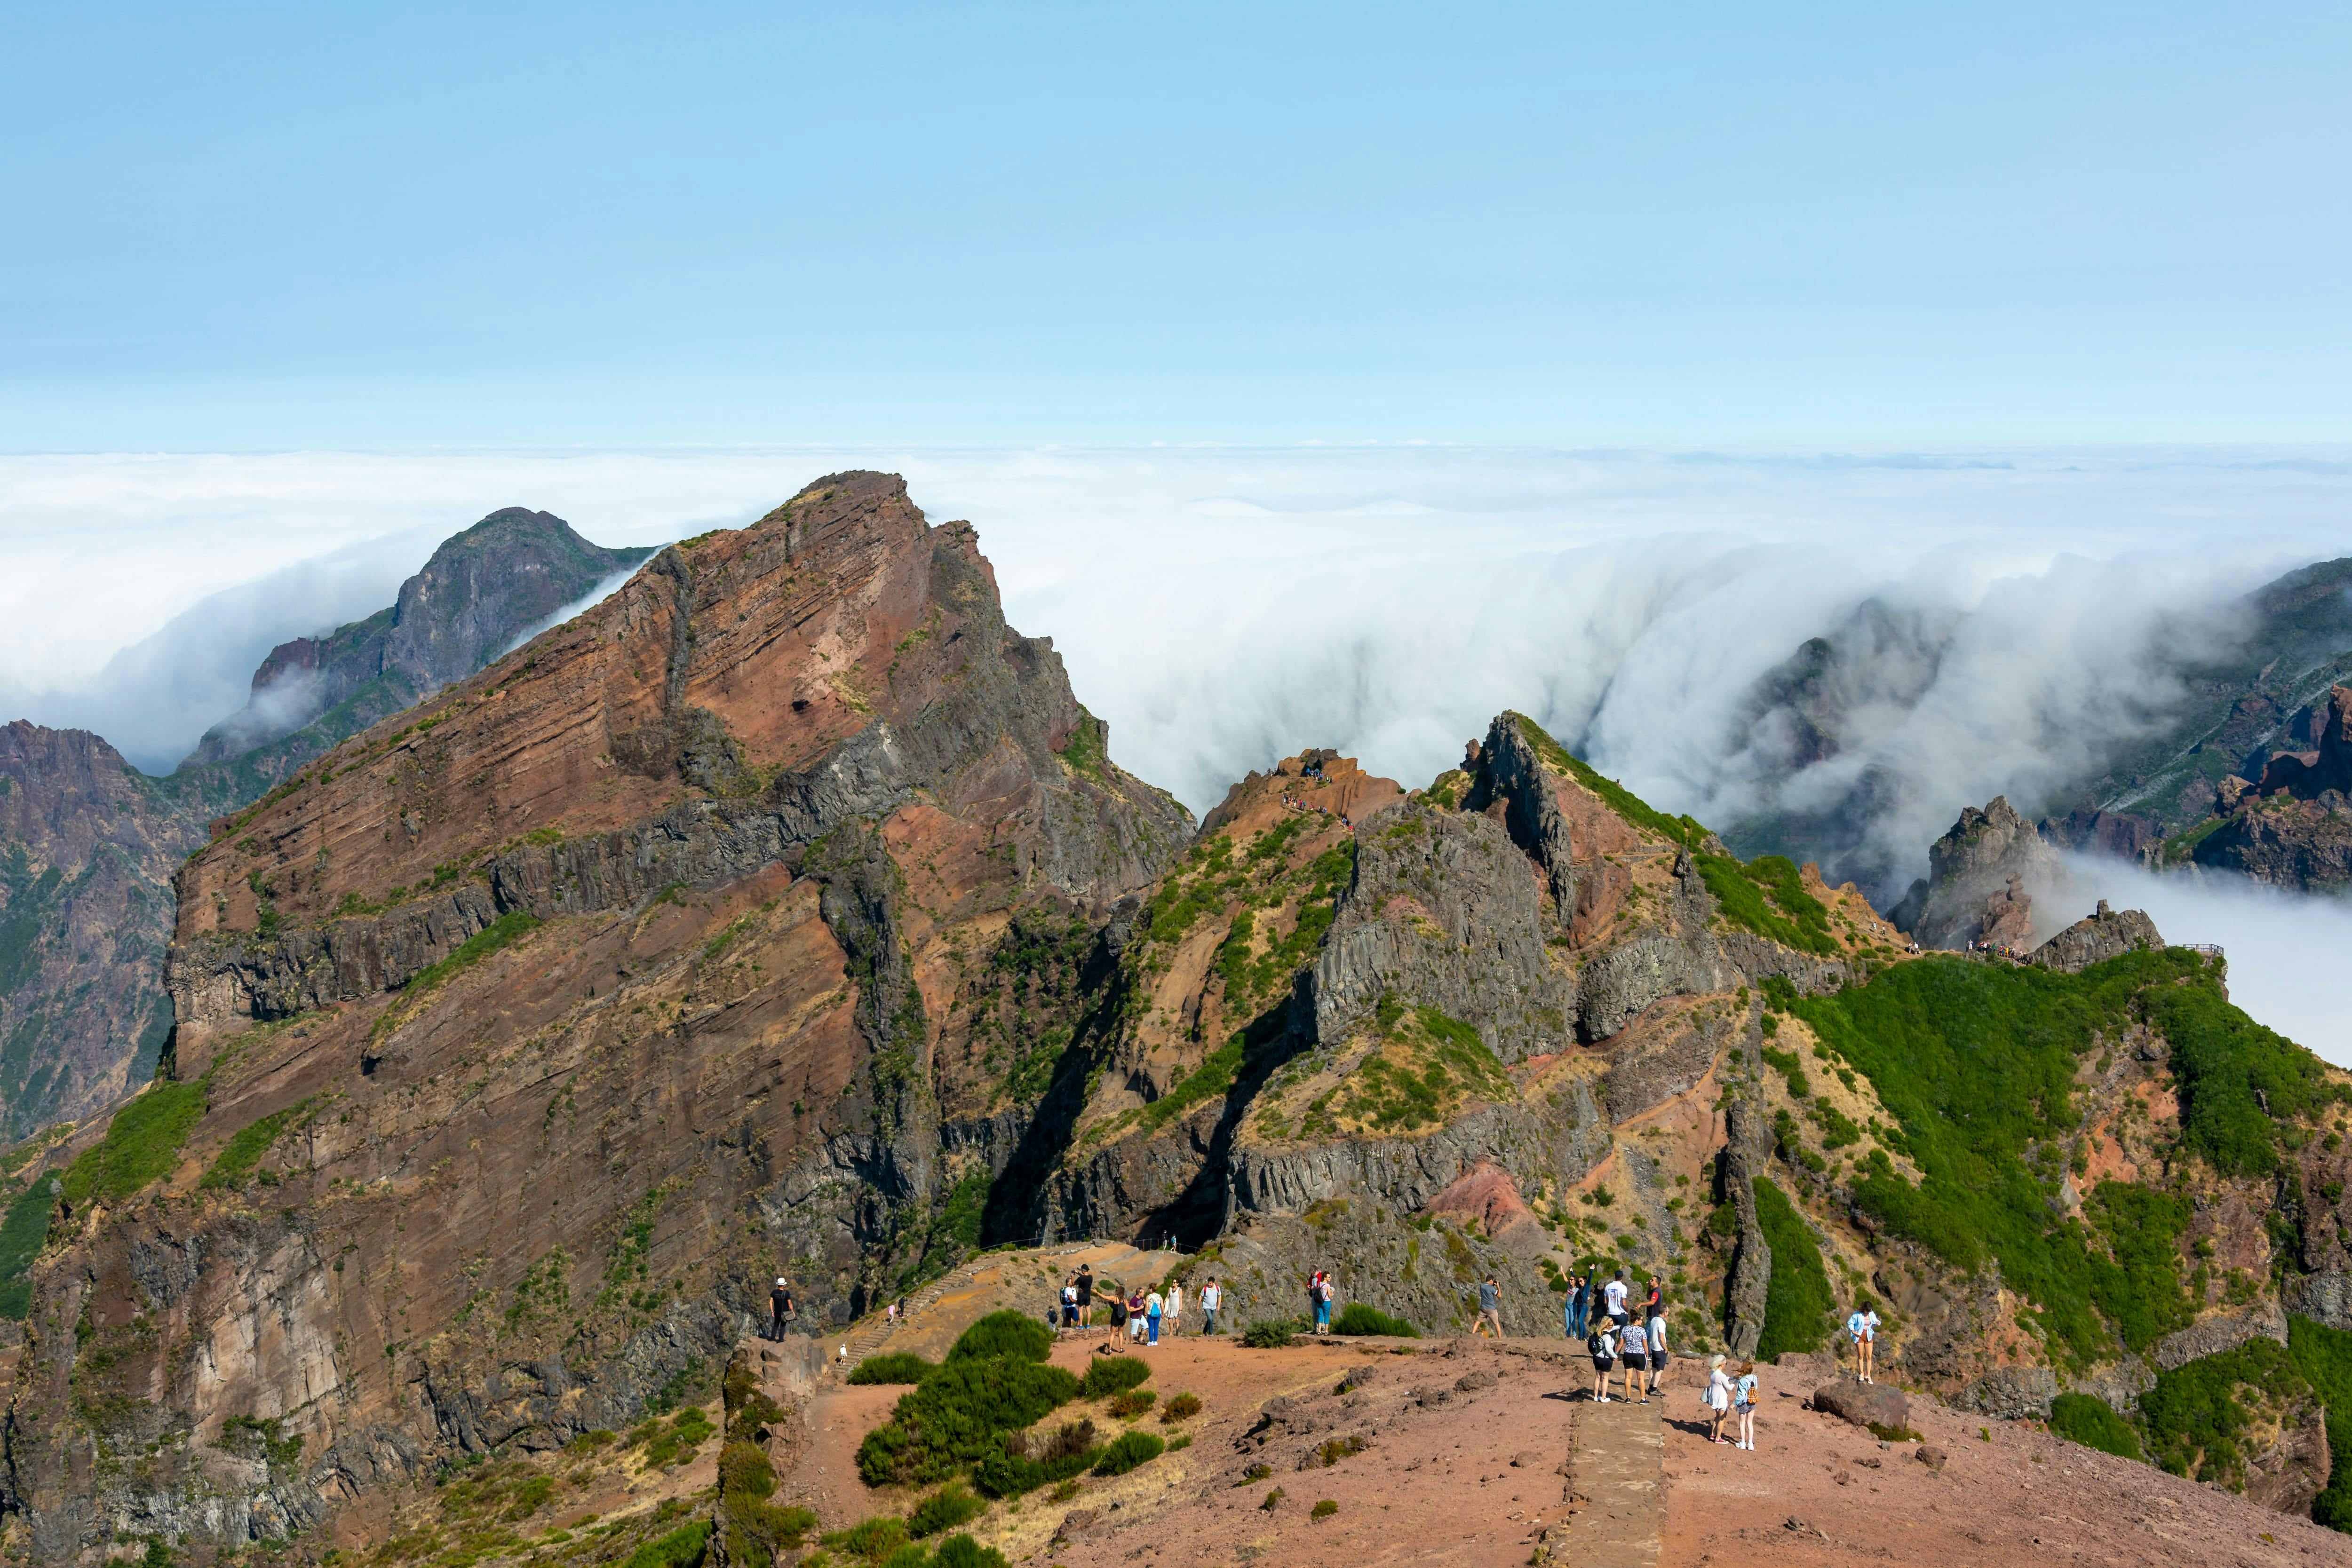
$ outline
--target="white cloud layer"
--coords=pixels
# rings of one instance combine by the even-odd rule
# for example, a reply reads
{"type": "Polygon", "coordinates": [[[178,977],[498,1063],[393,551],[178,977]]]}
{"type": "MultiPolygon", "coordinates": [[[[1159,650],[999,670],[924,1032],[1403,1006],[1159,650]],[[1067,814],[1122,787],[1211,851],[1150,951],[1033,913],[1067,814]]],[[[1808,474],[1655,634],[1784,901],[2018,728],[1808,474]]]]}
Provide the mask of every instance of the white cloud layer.
{"type": "Polygon", "coordinates": [[[1887,780],[1866,837],[1895,875],[1924,871],[1926,845],[1964,806],[2006,792],[2024,810],[2105,746],[2164,717],[2180,662],[2228,629],[2228,600],[2294,564],[2345,553],[2352,453],[2198,449],[1825,455],[1384,448],[953,451],[818,450],[0,457],[0,716],[98,728],[144,767],[167,767],[243,698],[253,664],[269,645],[378,609],[439,538],[505,504],[549,508],[602,544],[651,543],[752,519],[821,473],[859,465],[902,471],[930,516],[976,521],[1016,627],[1052,635],[1123,763],[1204,810],[1236,776],[1310,745],[1332,745],[1411,783],[1433,777],[1504,706],[1525,709],[1661,806],[1726,822],[1757,805],[1767,770],[1736,718],[1748,685],[1811,637],[1874,604],[1887,635],[1850,681],[1847,750],[1799,778],[1783,804],[1834,800],[1866,767],[1887,780]]]}

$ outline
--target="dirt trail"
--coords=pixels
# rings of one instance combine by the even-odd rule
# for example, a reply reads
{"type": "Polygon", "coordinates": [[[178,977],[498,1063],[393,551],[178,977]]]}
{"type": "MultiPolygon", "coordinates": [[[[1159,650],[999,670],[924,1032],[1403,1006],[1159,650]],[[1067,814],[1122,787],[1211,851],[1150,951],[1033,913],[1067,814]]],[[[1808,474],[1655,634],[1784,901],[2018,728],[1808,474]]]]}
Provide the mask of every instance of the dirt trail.
{"type": "Polygon", "coordinates": [[[2224,1491],[2089,1449],[2028,1427],[1957,1412],[1924,1396],[1912,1398],[1910,1425],[1948,1458],[1940,1473],[1916,1458],[1920,1444],[1883,1444],[1866,1431],[1801,1406],[1811,1385],[1774,1387],[1768,1367],[1754,1453],[1710,1445],[1696,1389],[1677,1389],[1669,1402],[1663,1563],[1675,1568],[1740,1563],[1766,1555],[1776,1564],[1825,1568],[1869,1560],[1954,1565],[2033,1563],[2137,1565],[2155,1563],[2272,1566],[2352,1562],[2352,1540],[2304,1520],[2275,1513],[2224,1491]]]}

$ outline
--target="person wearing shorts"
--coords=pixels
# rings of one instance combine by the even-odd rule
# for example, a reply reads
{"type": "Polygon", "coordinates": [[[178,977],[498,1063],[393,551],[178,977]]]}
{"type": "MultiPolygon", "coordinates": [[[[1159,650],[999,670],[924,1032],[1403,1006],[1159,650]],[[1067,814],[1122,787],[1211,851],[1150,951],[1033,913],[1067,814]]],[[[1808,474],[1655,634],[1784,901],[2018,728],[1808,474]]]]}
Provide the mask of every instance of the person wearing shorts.
{"type": "Polygon", "coordinates": [[[1641,1404],[1647,1404],[1648,1350],[1645,1328],[1639,1321],[1626,1324],[1620,1336],[1623,1370],[1623,1397],[1630,1402],[1634,1400],[1638,1387],[1641,1404]]]}
{"type": "Polygon", "coordinates": [[[1874,1384],[1874,1350],[1875,1333],[1881,1321],[1874,1311],[1859,1308],[1847,1319],[1846,1329],[1855,1349],[1858,1379],[1864,1384],[1874,1384]]]}
{"type": "Polygon", "coordinates": [[[1668,1363],[1665,1321],[1662,1314],[1650,1317],[1645,1327],[1649,1355],[1649,1373],[1648,1390],[1654,1393],[1660,1389],[1668,1363]]]}
{"type": "Polygon", "coordinates": [[[1586,1342],[1595,1372],[1595,1380],[1591,1397],[1593,1402],[1609,1403],[1607,1388],[1610,1375],[1614,1365],[1617,1347],[1614,1326],[1604,1319],[1595,1325],[1586,1342]]]}
{"type": "Polygon", "coordinates": [[[1722,1435],[1722,1429],[1729,1410],[1733,1382],[1725,1371],[1726,1359],[1720,1353],[1709,1356],[1709,1379],[1704,1395],[1710,1416],[1710,1442],[1723,1445],[1727,1441],[1722,1435]]]}
{"type": "Polygon", "coordinates": [[[1753,1361],[1741,1363],[1734,1386],[1733,1406],[1738,1424],[1737,1448],[1751,1452],[1755,1450],[1754,1421],[1758,1399],[1758,1380],[1753,1361]]]}
{"type": "Polygon", "coordinates": [[[1621,1330],[1629,1322],[1628,1301],[1629,1291],[1625,1281],[1623,1269],[1620,1268],[1602,1289],[1606,1313],[1621,1330]]]}

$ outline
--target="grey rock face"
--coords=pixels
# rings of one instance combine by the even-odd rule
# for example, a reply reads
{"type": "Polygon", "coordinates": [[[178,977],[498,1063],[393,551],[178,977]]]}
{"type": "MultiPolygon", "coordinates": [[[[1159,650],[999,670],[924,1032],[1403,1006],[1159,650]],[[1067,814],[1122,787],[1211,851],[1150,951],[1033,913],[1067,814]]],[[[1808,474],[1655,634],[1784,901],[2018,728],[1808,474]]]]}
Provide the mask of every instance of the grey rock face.
{"type": "Polygon", "coordinates": [[[1480,770],[1465,808],[1479,813],[1498,803],[1511,840],[1543,866],[1554,904],[1563,923],[1575,906],[1575,884],[1570,829],[1538,756],[1516,716],[1507,713],[1493,719],[1480,758],[1480,770]]]}
{"type": "Polygon", "coordinates": [[[2331,1271],[2312,1274],[2287,1276],[2284,1290],[2285,1312],[2308,1318],[2337,1331],[2352,1332],[2352,1273],[2331,1271]]]}
{"type": "Polygon", "coordinates": [[[2147,1360],[2159,1370],[2169,1371],[2202,1358],[2232,1350],[2256,1338],[2267,1338],[2284,1346],[2287,1340],[2286,1311],[2275,1301],[2262,1302],[2241,1314],[2211,1318],[2161,1339],[2148,1353],[2147,1360]]]}
{"type": "Polygon", "coordinates": [[[1585,961],[1578,973],[1577,1037],[1587,1044],[1605,1040],[1620,1032],[1650,1006],[1666,998],[1727,988],[1741,978],[1727,960],[1725,944],[1706,927],[1716,904],[1686,852],[1677,859],[1665,925],[1630,938],[1585,961]]]}
{"type": "Polygon", "coordinates": [[[2157,1374],[2141,1357],[2127,1355],[2114,1364],[2097,1369],[2074,1381],[2074,1391],[2101,1399],[2121,1413],[2136,1408],[2139,1397],[2156,1385],[2157,1374]]]}
{"type": "Polygon", "coordinates": [[[1720,1155],[1724,1195],[1733,1206],[1738,1222],[1738,1240],[1727,1280],[1727,1318],[1726,1342],[1732,1354],[1753,1357],[1763,1330],[1773,1258],[1757,1214],[1753,1181],[1764,1172],[1773,1134],[1755,1107],[1745,1100],[1733,1102],[1727,1113],[1727,1144],[1720,1155]]]}
{"type": "MultiPolygon", "coordinates": [[[[2058,884],[2065,873],[2056,852],[2003,797],[1997,797],[1982,810],[1965,808],[1952,829],[1930,849],[1931,877],[1907,928],[1924,947],[1958,948],[1986,936],[1989,902],[1999,897],[2007,903],[2011,878],[2018,878],[2024,889],[2058,884]]],[[[1907,898],[1897,913],[1911,915],[1912,900],[1907,898]]]]}
{"type": "Polygon", "coordinates": [[[1386,997],[1433,1007],[1475,1028],[1488,1047],[1506,1063],[1563,1049],[1571,1040],[1575,984],[1552,964],[1542,935],[1533,867],[1500,827],[1483,816],[1462,815],[1409,800],[1372,817],[1359,831],[1354,875],[1311,977],[1311,1002],[1316,1039],[1336,1046],[1386,997]]]}
{"type": "Polygon", "coordinates": [[[2165,945],[2152,920],[2143,911],[2113,912],[2105,900],[2100,900],[2094,914],[2062,931],[2029,954],[2029,962],[2074,974],[2095,963],[2138,949],[2161,950],[2165,945]]]}
{"type": "Polygon", "coordinates": [[[2059,1390],[2054,1375],[2045,1366],[1999,1367],[1978,1379],[1960,1395],[1958,1403],[1962,1406],[2000,1419],[2046,1419],[2059,1390]]]}

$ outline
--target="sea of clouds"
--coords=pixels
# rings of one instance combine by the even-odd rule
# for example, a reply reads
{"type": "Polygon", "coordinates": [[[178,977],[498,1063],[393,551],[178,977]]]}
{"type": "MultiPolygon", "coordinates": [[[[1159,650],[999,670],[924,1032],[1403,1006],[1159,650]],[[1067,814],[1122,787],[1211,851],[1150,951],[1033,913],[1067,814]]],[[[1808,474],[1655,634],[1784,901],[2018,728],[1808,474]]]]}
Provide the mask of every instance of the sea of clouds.
{"type": "MultiPolygon", "coordinates": [[[[252,668],[271,645],[380,609],[440,538],[503,505],[549,508],[602,544],[653,543],[754,518],[819,474],[858,465],[901,471],[930,516],[976,521],[1016,627],[1054,637],[1082,700],[1109,721],[1118,760],[1203,811],[1239,775],[1308,746],[1333,746],[1412,784],[1433,777],[1504,707],[1522,709],[1660,806],[1727,823],[1759,808],[1836,802],[1867,774],[1878,781],[1863,829],[1881,901],[1925,868],[1926,848],[1963,807],[2003,792],[2028,813],[2114,745],[2162,722],[2182,693],[2181,672],[2240,625],[2239,596],[2291,567],[2352,549],[2352,452],[2216,449],[1717,454],[1383,446],[1271,450],[751,451],[0,457],[0,716],[97,729],[142,768],[166,769],[244,698],[252,668]],[[1840,754],[1786,780],[1745,706],[1755,681],[1800,645],[1864,616],[1882,632],[1841,693],[1848,715],[1840,754]]],[[[2348,1061],[2352,1030],[2325,995],[2297,983],[2352,934],[2341,904],[2267,900],[2170,881],[2132,894],[2173,938],[2229,944],[2238,993],[2265,1021],[2348,1061]],[[2250,947],[2273,956],[2257,979],[2250,947]]]]}

